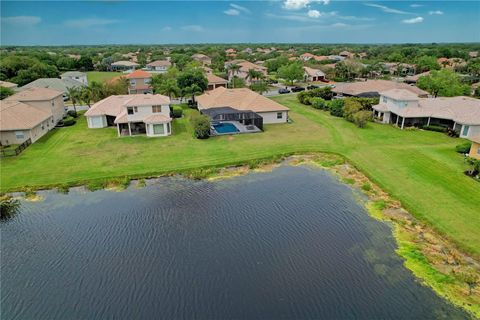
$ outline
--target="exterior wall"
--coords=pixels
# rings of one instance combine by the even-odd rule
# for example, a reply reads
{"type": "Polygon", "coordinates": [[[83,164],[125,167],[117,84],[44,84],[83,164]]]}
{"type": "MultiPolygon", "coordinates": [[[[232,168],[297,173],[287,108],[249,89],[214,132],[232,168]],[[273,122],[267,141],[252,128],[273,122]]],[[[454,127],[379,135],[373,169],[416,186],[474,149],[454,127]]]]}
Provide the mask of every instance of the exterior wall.
{"type": "Polygon", "coordinates": [[[51,122],[52,118],[51,117],[46,120],[40,123],[32,129],[25,130],[3,131],[0,132],[0,140],[3,145],[20,144],[29,139],[31,139],[32,143],[38,140],[50,130],[55,126],[51,122]],[[17,139],[16,132],[23,132],[23,138],[17,139]]]}
{"type": "Polygon", "coordinates": [[[88,128],[103,128],[108,126],[107,124],[106,117],[105,115],[101,115],[99,116],[86,116],[87,120],[88,128]]]}
{"type": "Polygon", "coordinates": [[[162,105],[161,108],[161,113],[153,113],[152,110],[152,106],[137,106],[137,111],[136,113],[134,108],[134,114],[132,115],[128,115],[127,113],[127,118],[129,122],[142,122],[144,121],[142,120],[151,115],[161,114],[165,116],[170,117],[170,109],[169,105],[162,105]]]}
{"type": "Polygon", "coordinates": [[[147,124],[146,127],[146,135],[150,137],[156,137],[167,136],[171,135],[171,122],[167,122],[169,123],[163,123],[164,127],[164,133],[162,134],[155,134],[154,131],[154,125],[156,124],[147,124]]]}
{"type": "Polygon", "coordinates": [[[460,137],[464,138],[468,138],[476,136],[480,136],[480,125],[462,125],[460,131],[460,137]],[[468,127],[468,131],[467,134],[463,134],[465,133],[465,127],[468,127]]]}
{"type": "Polygon", "coordinates": [[[266,124],[285,123],[287,122],[288,118],[288,111],[280,111],[282,112],[278,112],[278,113],[282,113],[282,117],[283,118],[279,119],[277,117],[277,112],[257,112],[259,115],[263,117],[263,123],[266,124]]]}
{"type": "Polygon", "coordinates": [[[151,88],[149,89],[145,89],[146,86],[150,86],[151,78],[138,78],[134,79],[129,79],[129,86],[128,88],[129,94],[142,93],[146,93],[144,92],[150,93],[152,92],[151,88]],[[146,84],[145,81],[149,81],[146,84]]]}
{"type": "Polygon", "coordinates": [[[411,101],[395,100],[388,97],[382,96],[380,98],[380,103],[385,103],[388,107],[390,111],[395,113],[398,114],[406,107],[418,107],[418,101],[411,101]]]}
{"type": "Polygon", "coordinates": [[[480,160],[480,143],[477,143],[472,141],[472,144],[470,149],[469,156],[473,158],[478,159],[480,160]]]}
{"type": "Polygon", "coordinates": [[[35,101],[27,101],[26,103],[43,109],[51,111],[53,116],[53,123],[59,123],[57,122],[63,119],[63,118],[66,114],[64,103],[62,95],[59,96],[51,100],[35,101]]]}

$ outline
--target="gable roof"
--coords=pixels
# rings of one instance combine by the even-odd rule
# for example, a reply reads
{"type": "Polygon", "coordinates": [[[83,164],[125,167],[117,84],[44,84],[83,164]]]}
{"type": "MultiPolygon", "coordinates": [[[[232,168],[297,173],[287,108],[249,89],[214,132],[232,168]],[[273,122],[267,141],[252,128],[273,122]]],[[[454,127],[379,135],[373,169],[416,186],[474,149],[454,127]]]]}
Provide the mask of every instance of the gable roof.
{"type": "Polygon", "coordinates": [[[33,81],[25,85],[20,88],[21,90],[35,87],[40,88],[49,88],[66,93],[69,88],[78,88],[86,86],[85,84],[79,81],[69,78],[60,79],[58,78],[41,78],[33,81]]]}
{"type": "Polygon", "coordinates": [[[117,61],[113,63],[110,65],[115,66],[123,66],[128,67],[139,66],[139,64],[134,62],[128,61],[117,61]]]}
{"type": "Polygon", "coordinates": [[[325,76],[325,73],[322,71],[321,70],[308,67],[306,67],[305,65],[304,70],[309,76],[325,76]]]}
{"type": "Polygon", "coordinates": [[[414,101],[418,100],[418,95],[413,93],[413,92],[403,89],[391,89],[384,91],[380,92],[380,95],[388,97],[397,100],[414,101]]]}
{"type": "Polygon", "coordinates": [[[348,83],[337,83],[335,88],[331,89],[335,92],[352,96],[356,96],[361,95],[367,93],[378,93],[392,89],[404,89],[414,93],[418,95],[427,96],[428,94],[426,91],[422,90],[417,87],[408,85],[408,84],[385,80],[369,80],[365,81],[348,83]]]}
{"type": "Polygon", "coordinates": [[[62,74],[61,73],[61,77],[81,77],[86,76],[86,73],[78,71],[68,71],[66,72],[62,74]]]}
{"type": "Polygon", "coordinates": [[[199,110],[220,107],[230,107],[239,110],[250,110],[256,112],[288,111],[288,108],[251,90],[246,88],[230,89],[219,87],[202,95],[197,97],[198,105],[199,110]]]}
{"type": "Polygon", "coordinates": [[[127,79],[136,79],[147,78],[151,78],[152,76],[150,73],[143,70],[135,70],[126,76],[127,79]]]}
{"type": "Polygon", "coordinates": [[[168,66],[166,67],[171,66],[171,62],[167,60],[158,60],[151,62],[146,65],[146,66],[151,67],[168,66]]]}
{"type": "Polygon", "coordinates": [[[3,100],[16,101],[38,101],[51,100],[59,96],[63,95],[63,91],[47,88],[37,87],[33,87],[19,92],[3,100]]]}
{"type": "Polygon", "coordinates": [[[113,95],[108,97],[93,104],[89,110],[88,109],[84,116],[98,116],[105,115],[118,117],[124,111],[126,106],[158,105],[166,104],[170,104],[170,99],[167,97],[162,95],[144,94],[133,94],[129,95],[113,95]]]}
{"type": "Polygon", "coordinates": [[[7,101],[3,100],[0,104],[0,131],[27,130],[33,128],[42,122],[48,119],[52,116],[50,112],[42,108],[38,108],[22,102],[16,101],[7,101]]]}
{"type": "Polygon", "coordinates": [[[225,79],[215,75],[211,73],[207,73],[206,76],[209,85],[212,84],[227,84],[228,82],[229,81],[225,79]]]}

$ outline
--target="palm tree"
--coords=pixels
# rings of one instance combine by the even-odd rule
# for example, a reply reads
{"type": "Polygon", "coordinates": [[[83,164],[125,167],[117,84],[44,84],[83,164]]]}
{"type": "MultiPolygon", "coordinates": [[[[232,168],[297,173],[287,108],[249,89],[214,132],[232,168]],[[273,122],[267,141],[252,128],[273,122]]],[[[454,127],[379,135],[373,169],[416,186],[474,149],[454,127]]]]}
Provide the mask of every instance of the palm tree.
{"type": "Polygon", "coordinates": [[[76,113],[76,103],[79,102],[80,98],[80,92],[78,88],[76,87],[69,87],[71,88],[67,88],[67,90],[69,98],[73,105],[75,111],[76,113]]]}
{"type": "Polygon", "coordinates": [[[230,64],[227,68],[227,69],[230,75],[231,72],[231,79],[233,87],[234,89],[234,79],[235,75],[241,68],[241,66],[237,64],[230,64]]]}
{"type": "Polygon", "coordinates": [[[174,97],[178,97],[180,94],[180,88],[178,87],[177,82],[175,79],[167,79],[167,80],[163,82],[159,87],[158,85],[158,93],[165,95],[167,95],[170,99],[174,97]]]}
{"type": "Polygon", "coordinates": [[[254,69],[250,69],[249,68],[248,73],[246,78],[250,80],[250,82],[253,82],[254,79],[258,79],[257,80],[263,77],[263,74],[261,72],[254,69]]]}
{"type": "Polygon", "coordinates": [[[88,87],[83,87],[80,92],[80,99],[83,103],[87,104],[90,109],[90,104],[92,100],[93,96],[93,93],[91,88],[87,86],[88,87]]]}

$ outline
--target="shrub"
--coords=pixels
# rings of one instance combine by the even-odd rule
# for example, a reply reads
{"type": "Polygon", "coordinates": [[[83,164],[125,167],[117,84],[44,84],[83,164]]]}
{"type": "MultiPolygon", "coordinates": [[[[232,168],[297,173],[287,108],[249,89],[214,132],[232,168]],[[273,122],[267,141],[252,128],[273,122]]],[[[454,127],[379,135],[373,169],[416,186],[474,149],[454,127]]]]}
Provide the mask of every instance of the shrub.
{"type": "Polygon", "coordinates": [[[75,124],[76,122],[74,118],[70,116],[68,116],[64,119],[63,120],[63,126],[71,126],[75,124]]]}
{"type": "Polygon", "coordinates": [[[362,190],[367,191],[367,192],[372,190],[372,188],[370,184],[368,183],[364,183],[361,187],[362,190]]]}
{"type": "Polygon", "coordinates": [[[341,99],[334,99],[336,100],[332,100],[329,105],[330,114],[337,117],[343,117],[343,111],[344,101],[341,99]]]}
{"type": "Polygon", "coordinates": [[[430,131],[441,132],[446,132],[446,128],[442,126],[436,125],[425,125],[421,127],[423,128],[422,129],[430,131]]]}
{"type": "Polygon", "coordinates": [[[179,106],[174,106],[172,110],[172,114],[173,118],[181,118],[183,114],[183,109],[179,106]]]}
{"type": "Polygon", "coordinates": [[[311,97],[318,97],[327,100],[331,100],[335,95],[335,93],[331,91],[331,88],[329,87],[321,87],[323,88],[318,88],[308,91],[310,93],[311,97]]]}
{"type": "Polygon", "coordinates": [[[303,91],[297,94],[297,98],[299,102],[305,105],[310,105],[310,97],[311,99],[310,91],[303,91]]]}
{"type": "Polygon", "coordinates": [[[67,112],[68,116],[69,116],[73,118],[77,118],[78,116],[77,112],[74,110],[70,110],[67,112]]]}
{"type": "Polygon", "coordinates": [[[322,98],[316,97],[312,98],[310,98],[310,103],[312,107],[316,109],[320,109],[324,110],[328,108],[328,106],[326,100],[322,98]]]}
{"type": "Polygon", "coordinates": [[[461,144],[460,144],[455,147],[456,152],[464,154],[467,153],[469,153],[471,146],[471,142],[465,142],[461,144]]]}
{"type": "Polygon", "coordinates": [[[209,138],[210,134],[210,120],[207,116],[199,114],[193,114],[190,120],[194,130],[194,136],[198,139],[205,139],[209,138]]]}
{"type": "Polygon", "coordinates": [[[365,111],[360,111],[354,114],[353,117],[353,123],[354,123],[360,128],[364,128],[369,120],[371,119],[372,115],[370,111],[363,110],[365,111]]]}
{"type": "Polygon", "coordinates": [[[354,114],[355,114],[362,110],[362,106],[358,101],[351,99],[345,99],[344,102],[343,111],[343,115],[345,119],[351,122],[355,121],[354,120],[354,114]]]}

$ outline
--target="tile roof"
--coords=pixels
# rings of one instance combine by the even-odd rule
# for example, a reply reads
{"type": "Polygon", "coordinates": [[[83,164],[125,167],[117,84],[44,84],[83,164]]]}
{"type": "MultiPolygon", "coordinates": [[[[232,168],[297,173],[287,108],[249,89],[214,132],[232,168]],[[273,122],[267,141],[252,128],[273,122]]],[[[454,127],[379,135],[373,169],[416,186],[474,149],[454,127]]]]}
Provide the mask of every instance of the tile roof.
{"type": "Polygon", "coordinates": [[[151,78],[152,76],[149,72],[142,70],[135,70],[126,76],[127,79],[136,79],[147,78],[151,78]]]}
{"type": "Polygon", "coordinates": [[[18,87],[18,84],[10,82],[4,81],[0,81],[0,85],[1,87],[10,88],[14,88],[18,87]]]}
{"type": "Polygon", "coordinates": [[[320,70],[304,66],[304,71],[310,76],[325,76],[325,73],[320,70]]]}
{"type": "Polygon", "coordinates": [[[15,94],[3,100],[18,101],[36,101],[51,100],[61,95],[63,95],[63,91],[48,88],[38,87],[33,87],[26,89],[15,94]]]}
{"type": "Polygon", "coordinates": [[[60,75],[63,77],[77,77],[86,76],[86,73],[78,71],[68,71],[60,75]]]}
{"type": "Polygon", "coordinates": [[[478,136],[474,136],[469,138],[469,140],[470,140],[472,141],[480,144],[480,135],[478,136]]]}
{"type": "Polygon", "coordinates": [[[408,84],[385,80],[369,80],[365,81],[349,83],[337,83],[335,88],[331,90],[335,92],[353,96],[361,95],[362,93],[375,92],[379,93],[385,91],[392,89],[404,89],[412,92],[418,95],[427,96],[428,94],[427,92],[416,87],[408,85],[408,84]]]}
{"type": "Polygon", "coordinates": [[[41,108],[35,107],[25,103],[17,101],[8,101],[4,100],[0,102],[0,131],[25,130],[33,128],[42,122],[48,119],[52,116],[50,112],[41,108]]]}
{"type": "Polygon", "coordinates": [[[402,89],[392,89],[380,92],[380,95],[388,97],[396,100],[413,101],[418,100],[418,95],[408,90],[402,89]]]}
{"type": "Polygon", "coordinates": [[[172,120],[171,118],[164,115],[158,114],[153,114],[155,115],[151,115],[145,118],[144,121],[146,123],[162,123],[169,122],[172,120]]]}
{"type": "Polygon", "coordinates": [[[125,106],[140,106],[159,105],[163,105],[170,104],[170,98],[166,96],[158,94],[137,94],[133,95],[130,95],[132,98],[125,102],[125,106]]]}
{"type": "Polygon", "coordinates": [[[137,106],[160,105],[170,104],[170,99],[167,97],[162,95],[144,94],[133,94],[129,95],[113,95],[95,103],[85,114],[87,116],[98,116],[102,115],[117,116],[125,111],[125,107],[130,106],[137,106]]]}
{"type": "Polygon", "coordinates": [[[134,62],[126,61],[118,61],[113,63],[110,65],[115,66],[123,66],[128,67],[139,66],[139,64],[134,62]]]}
{"type": "Polygon", "coordinates": [[[238,110],[250,110],[256,112],[288,111],[288,108],[251,90],[246,88],[230,89],[219,87],[202,95],[197,97],[198,105],[199,110],[217,107],[231,107],[238,110]]]}
{"type": "Polygon", "coordinates": [[[43,88],[49,88],[57,90],[67,94],[69,88],[78,88],[86,86],[85,84],[76,80],[69,78],[60,79],[58,78],[40,78],[29,83],[21,87],[20,89],[24,89],[36,87],[43,88]]]}
{"type": "Polygon", "coordinates": [[[229,81],[213,74],[209,73],[207,73],[206,76],[209,85],[212,84],[227,84],[228,82],[229,81]]]}
{"type": "Polygon", "coordinates": [[[147,64],[146,66],[151,67],[168,66],[166,67],[171,66],[171,62],[167,60],[156,60],[158,61],[154,61],[147,64]]]}

